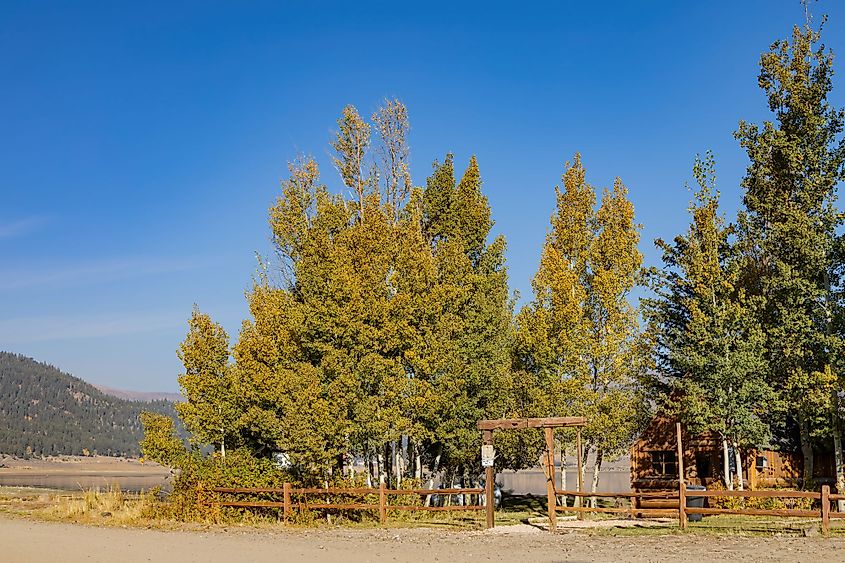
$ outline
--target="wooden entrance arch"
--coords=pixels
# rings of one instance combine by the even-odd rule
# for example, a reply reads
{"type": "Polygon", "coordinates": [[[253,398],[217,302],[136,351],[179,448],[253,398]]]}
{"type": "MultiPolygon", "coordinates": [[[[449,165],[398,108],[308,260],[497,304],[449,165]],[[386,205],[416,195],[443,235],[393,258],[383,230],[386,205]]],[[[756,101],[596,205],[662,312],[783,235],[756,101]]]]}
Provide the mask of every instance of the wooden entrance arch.
{"type": "MultiPolygon", "coordinates": [[[[547,483],[547,488],[549,527],[550,532],[554,532],[556,528],[556,508],[554,449],[554,441],[553,432],[555,428],[570,427],[577,427],[578,487],[578,492],[582,492],[582,451],[580,427],[586,425],[587,419],[583,417],[549,417],[543,418],[499,419],[477,421],[477,427],[482,433],[482,444],[487,445],[493,445],[494,430],[508,430],[528,428],[543,428],[545,436],[546,450],[544,456],[544,467],[547,483]]],[[[495,478],[495,467],[485,467],[486,518],[488,528],[494,527],[494,504],[493,497],[495,478]]]]}

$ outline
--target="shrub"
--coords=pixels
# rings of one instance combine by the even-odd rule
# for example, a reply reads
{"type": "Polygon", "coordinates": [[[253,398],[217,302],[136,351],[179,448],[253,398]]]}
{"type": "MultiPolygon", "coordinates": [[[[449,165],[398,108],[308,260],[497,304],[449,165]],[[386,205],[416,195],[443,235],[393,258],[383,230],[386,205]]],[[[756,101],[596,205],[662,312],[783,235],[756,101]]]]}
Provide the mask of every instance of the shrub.
{"type": "MultiPolygon", "coordinates": [[[[240,449],[231,452],[225,457],[215,454],[207,456],[196,450],[191,452],[180,459],[176,468],[172,491],[168,496],[167,510],[170,517],[180,520],[220,521],[244,512],[242,509],[222,509],[211,504],[221,499],[221,495],[210,490],[215,487],[244,488],[282,488],[285,481],[292,481],[289,473],[277,467],[272,460],[253,456],[249,451],[240,449]]],[[[228,495],[227,499],[236,499],[241,497],[228,495]]],[[[250,495],[249,500],[256,500],[256,495],[250,495]]]]}
{"type": "MultiPolygon", "coordinates": [[[[804,498],[756,497],[742,498],[744,497],[729,497],[709,497],[708,500],[710,506],[714,508],[739,509],[778,510],[786,509],[809,510],[814,510],[814,499],[804,498]]],[[[711,490],[726,490],[720,481],[707,486],[711,490]]],[[[788,489],[764,489],[775,491],[788,489]]],[[[688,495],[693,495],[695,492],[688,492],[688,495]]]]}

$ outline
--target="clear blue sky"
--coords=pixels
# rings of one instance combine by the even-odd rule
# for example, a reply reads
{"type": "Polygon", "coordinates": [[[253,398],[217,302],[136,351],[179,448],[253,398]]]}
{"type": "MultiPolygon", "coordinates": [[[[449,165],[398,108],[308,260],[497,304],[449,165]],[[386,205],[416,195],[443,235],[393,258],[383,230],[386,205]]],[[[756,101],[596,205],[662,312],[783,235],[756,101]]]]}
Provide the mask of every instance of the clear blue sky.
{"type": "MultiPolygon", "coordinates": [[[[564,162],[580,150],[591,182],[604,187],[619,175],[629,188],[643,232],[642,249],[649,264],[658,263],[652,239],[677,235],[686,226],[687,182],[695,153],[714,149],[725,207],[733,215],[746,160],[732,135],[740,118],[759,121],[766,116],[765,101],[756,84],[758,56],[804,18],[799,0],[504,3],[359,3],[209,2],[0,2],[0,348],[33,356],[93,382],[137,390],[175,390],[180,366],[175,354],[194,301],[224,324],[234,338],[246,311],[244,296],[255,267],[255,254],[270,251],[266,214],[288,162],[300,151],[317,156],[326,182],[336,189],[340,182],[329,162],[328,143],[341,108],[350,102],[368,116],[385,96],[399,96],[410,109],[413,180],[422,185],[433,160],[453,151],[460,166],[477,153],[497,232],[506,235],[512,288],[527,298],[564,162]]],[[[827,12],[826,44],[845,54],[845,4],[824,0],[812,6],[817,18],[827,12]]],[[[835,78],[834,102],[845,105],[845,81],[835,78]]],[[[836,65],[845,75],[845,58],[836,65]]]]}

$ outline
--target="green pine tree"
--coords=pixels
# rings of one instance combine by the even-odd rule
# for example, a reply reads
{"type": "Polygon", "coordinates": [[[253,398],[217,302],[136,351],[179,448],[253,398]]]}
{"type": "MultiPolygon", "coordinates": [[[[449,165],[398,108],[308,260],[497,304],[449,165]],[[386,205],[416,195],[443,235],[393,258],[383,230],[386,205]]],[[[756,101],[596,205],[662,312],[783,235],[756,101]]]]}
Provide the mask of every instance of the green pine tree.
{"type": "Polygon", "coordinates": [[[827,98],[832,88],[833,56],[821,43],[821,31],[807,25],[793,29],[792,41],[779,40],[761,57],[759,83],[766,94],[775,121],[765,121],[762,126],[741,122],[736,135],[751,160],[743,183],[745,212],[740,215],[741,235],[747,262],[745,282],[749,292],[763,297],[758,319],[765,331],[771,384],[782,391],[799,426],[805,483],[813,477],[813,435],[839,438],[839,432],[830,432],[839,422],[832,400],[839,385],[829,366],[842,370],[834,354],[841,349],[841,336],[831,329],[833,291],[838,281],[835,248],[841,216],[834,206],[836,184],[843,178],[845,147],[841,138],[845,113],[831,106],[827,98]]]}
{"type": "MultiPolygon", "coordinates": [[[[710,431],[720,437],[723,445],[724,477],[726,486],[733,488],[734,479],[729,470],[729,445],[739,457],[740,448],[755,448],[767,445],[770,437],[769,416],[777,410],[776,395],[766,379],[764,337],[754,313],[753,300],[748,297],[741,285],[741,258],[731,241],[732,227],[726,224],[719,212],[719,194],[715,187],[715,166],[711,153],[705,160],[695,159],[694,174],[698,187],[690,207],[691,223],[685,235],[677,236],[672,243],[656,240],[657,247],[662,250],[664,267],[660,272],[653,270],[656,297],[646,301],[647,318],[656,338],[661,378],[658,382],[664,407],[670,412],[674,412],[691,433],[710,431]]],[[[742,488],[742,463],[737,463],[737,478],[742,488]]]]}

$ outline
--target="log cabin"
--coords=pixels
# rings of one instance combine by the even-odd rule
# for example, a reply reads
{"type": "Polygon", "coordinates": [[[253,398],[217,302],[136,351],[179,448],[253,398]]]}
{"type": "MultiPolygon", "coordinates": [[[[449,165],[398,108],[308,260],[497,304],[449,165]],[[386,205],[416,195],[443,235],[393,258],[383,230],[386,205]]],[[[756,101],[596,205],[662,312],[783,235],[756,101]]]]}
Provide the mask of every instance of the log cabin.
{"type": "MultiPolygon", "coordinates": [[[[653,418],[630,450],[631,478],[631,488],[635,491],[674,490],[678,488],[678,464],[676,428],[676,419],[660,414],[653,418]]],[[[743,477],[746,487],[753,489],[764,488],[796,487],[801,485],[803,469],[803,459],[799,452],[789,452],[769,450],[754,450],[743,453],[743,477]]],[[[724,487],[723,472],[723,446],[718,436],[708,431],[693,436],[682,429],[684,479],[687,485],[701,485],[711,487],[724,487]]],[[[814,479],[817,484],[834,484],[834,471],[833,456],[826,452],[817,452],[814,459],[814,479]]]]}

